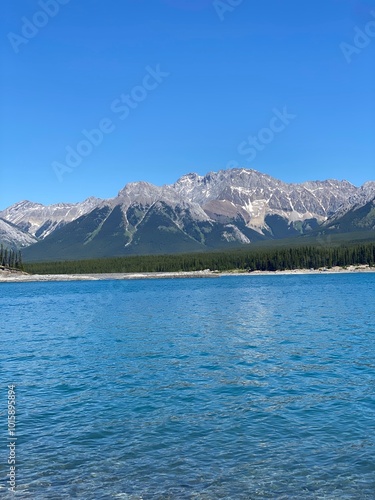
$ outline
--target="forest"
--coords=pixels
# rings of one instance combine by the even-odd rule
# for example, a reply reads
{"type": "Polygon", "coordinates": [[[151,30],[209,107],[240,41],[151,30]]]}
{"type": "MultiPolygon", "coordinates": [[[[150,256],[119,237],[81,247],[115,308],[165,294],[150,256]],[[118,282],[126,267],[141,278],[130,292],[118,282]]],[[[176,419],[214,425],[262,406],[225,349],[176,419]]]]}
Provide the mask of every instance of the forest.
{"type": "Polygon", "coordinates": [[[316,269],[324,267],[329,268],[336,266],[345,267],[344,266],[366,264],[370,266],[375,266],[375,243],[360,243],[335,246],[323,246],[313,245],[288,248],[272,248],[240,249],[202,253],[119,257],[74,261],[67,261],[40,263],[24,263],[24,270],[30,273],[39,274],[72,274],[97,273],[165,272],[194,271],[209,269],[220,271],[241,270],[249,272],[257,270],[266,271],[301,269],[316,269]]]}
{"type": "Polygon", "coordinates": [[[18,251],[6,248],[1,244],[0,247],[0,267],[7,269],[12,269],[23,270],[22,256],[20,251],[18,251]]]}

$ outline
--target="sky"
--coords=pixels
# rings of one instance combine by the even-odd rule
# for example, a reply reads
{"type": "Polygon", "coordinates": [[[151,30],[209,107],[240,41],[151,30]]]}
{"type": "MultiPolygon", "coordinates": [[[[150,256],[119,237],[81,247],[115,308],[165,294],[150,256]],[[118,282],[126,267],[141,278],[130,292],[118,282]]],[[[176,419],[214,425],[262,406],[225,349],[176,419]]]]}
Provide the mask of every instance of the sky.
{"type": "Polygon", "coordinates": [[[3,0],[0,27],[1,38],[0,125],[0,210],[24,199],[45,204],[81,201],[90,196],[112,198],[126,183],[142,180],[158,185],[173,183],[182,175],[193,171],[200,174],[236,167],[254,169],[288,182],[333,178],[344,179],[358,185],[375,178],[375,0],[264,0],[257,2],[245,0],[18,0],[3,0]]]}

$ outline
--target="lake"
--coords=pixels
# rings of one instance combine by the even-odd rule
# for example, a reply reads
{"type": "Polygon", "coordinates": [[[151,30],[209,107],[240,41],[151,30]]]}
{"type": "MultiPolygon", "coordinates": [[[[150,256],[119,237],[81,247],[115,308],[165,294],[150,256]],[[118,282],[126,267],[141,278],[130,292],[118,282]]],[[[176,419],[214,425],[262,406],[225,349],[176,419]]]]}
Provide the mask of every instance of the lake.
{"type": "Polygon", "coordinates": [[[178,279],[0,284],[1,368],[1,472],[0,497],[14,498],[8,491],[9,455],[7,423],[8,385],[13,385],[16,399],[15,460],[17,498],[34,499],[256,499],[375,499],[375,273],[363,274],[222,277],[215,279],[178,279]]]}

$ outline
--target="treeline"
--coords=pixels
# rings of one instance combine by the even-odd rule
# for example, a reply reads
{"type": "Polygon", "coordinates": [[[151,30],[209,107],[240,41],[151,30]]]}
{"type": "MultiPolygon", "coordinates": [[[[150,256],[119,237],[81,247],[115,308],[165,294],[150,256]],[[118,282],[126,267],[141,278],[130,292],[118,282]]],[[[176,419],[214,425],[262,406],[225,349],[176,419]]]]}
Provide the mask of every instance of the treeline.
{"type": "Polygon", "coordinates": [[[15,269],[23,270],[22,256],[20,251],[16,251],[11,249],[5,248],[2,243],[0,246],[0,266],[4,268],[15,269]]]}
{"type": "Polygon", "coordinates": [[[222,271],[235,270],[233,269],[252,271],[258,270],[269,271],[314,268],[342,266],[365,264],[375,266],[375,243],[362,244],[344,245],[336,247],[322,246],[306,246],[291,248],[235,250],[218,252],[185,254],[139,256],[135,256],[72,261],[24,264],[25,270],[30,273],[51,274],[114,273],[196,271],[206,269],[222,271]]]}

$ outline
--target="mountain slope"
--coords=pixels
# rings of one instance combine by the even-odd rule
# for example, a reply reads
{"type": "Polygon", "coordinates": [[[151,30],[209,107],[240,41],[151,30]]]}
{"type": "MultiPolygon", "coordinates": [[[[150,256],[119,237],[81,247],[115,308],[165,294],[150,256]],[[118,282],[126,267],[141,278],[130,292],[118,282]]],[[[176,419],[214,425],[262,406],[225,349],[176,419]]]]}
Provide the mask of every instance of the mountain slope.
{"type": "Polygon", "coordinates": [[[79,259],[140,254],[191,252],[237,245],[241,242],[250,243],[250,236],[255,241],[261,238],[259,234],[246,227],[243,222],[241,230],[236,225],[218,223],[208,219],[200,220],[193,216],[189,208],[178,205],[172,206],[162,201],[157,201],[150,205],[141,205],[137,203],[124,207],[121,203],[113,206],[104,205],[57,230],[38,243],[25,249],[23,253],[25,260],[31,261],[42,260],[79,259]]]}
{"type": "Polygon", "coordinates": [[[323,227],[331,233],[344,233],[360,231],[375,231],[375,196],[371,200],[364,203],[356,203],[355,206],[342,213],[336,214],[327,220],[323,227]]]}
{"type": "Polygon", "coordinates": [[[37,239],[10,222],[0,218],[0,244],[2,244],[6,247],[12,249],[17,249],[26,247],[31,245],[37,241],[37,239]]]}

